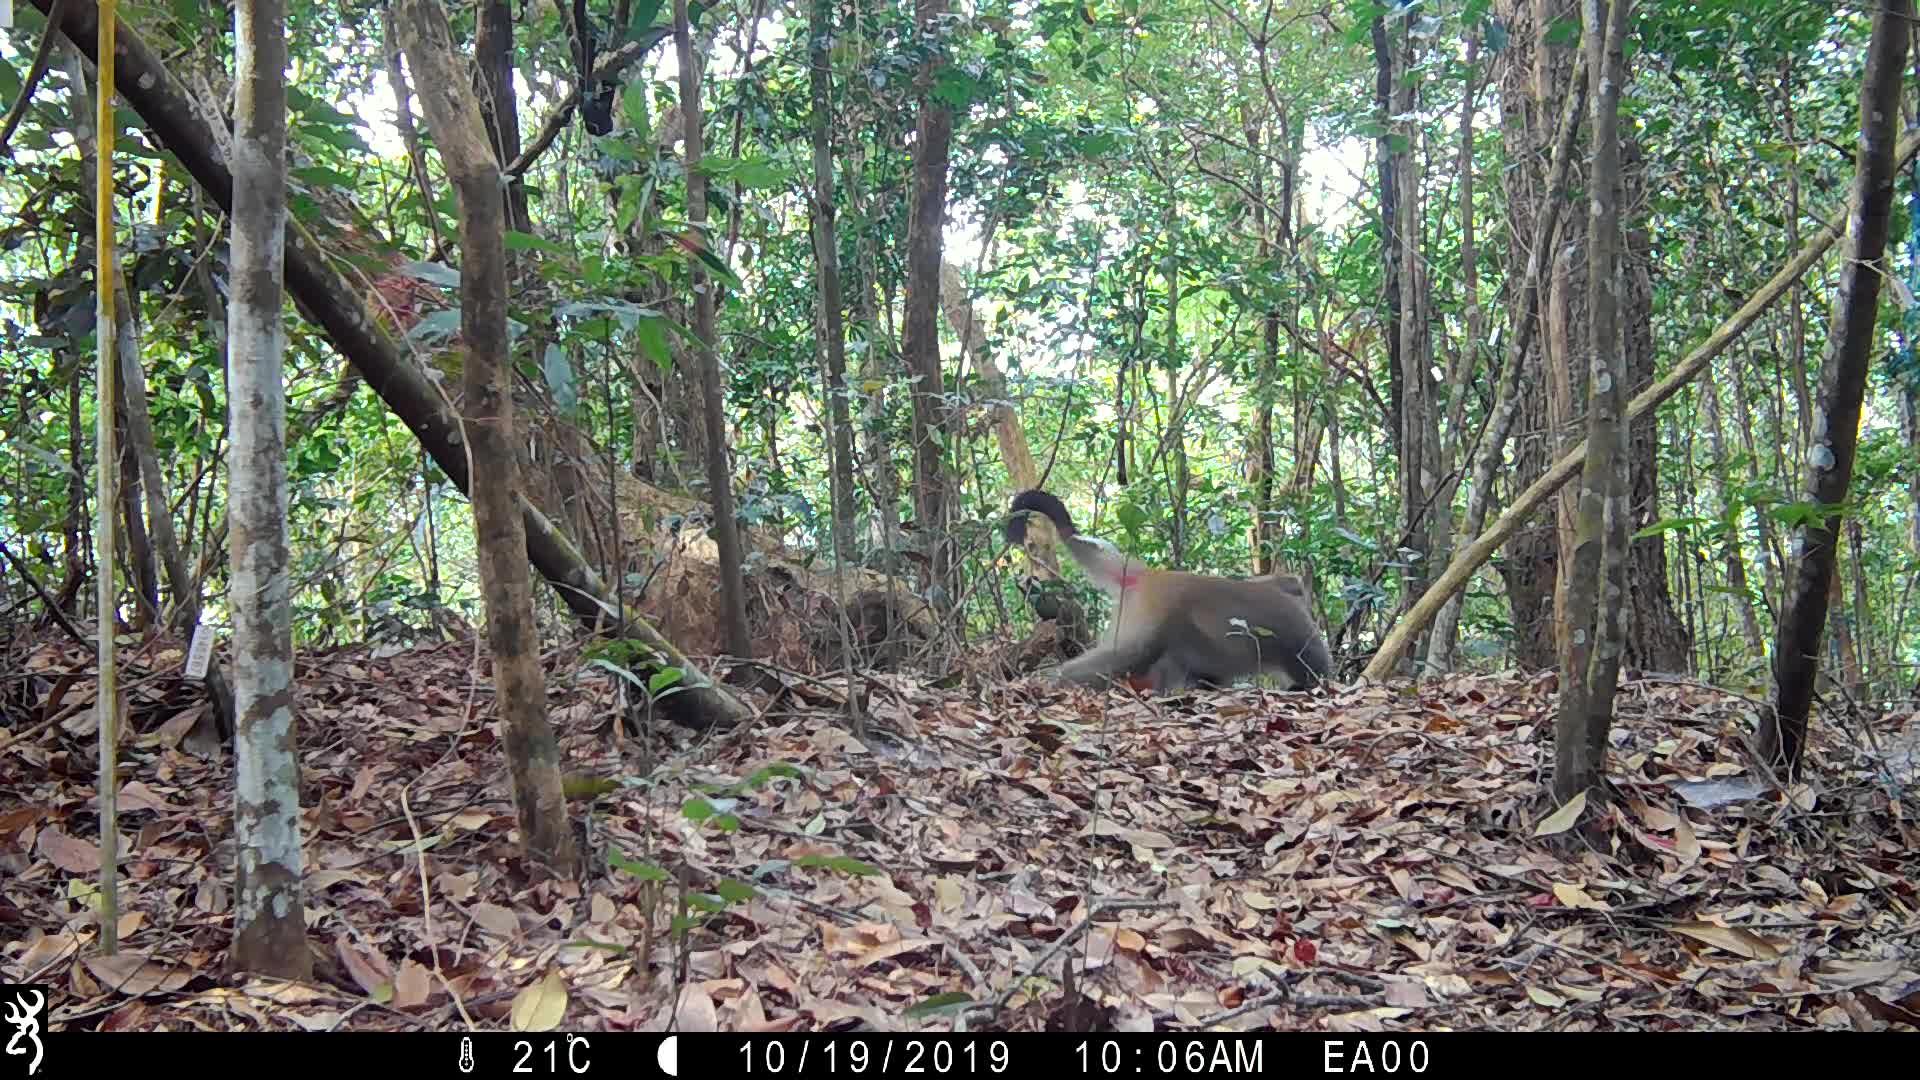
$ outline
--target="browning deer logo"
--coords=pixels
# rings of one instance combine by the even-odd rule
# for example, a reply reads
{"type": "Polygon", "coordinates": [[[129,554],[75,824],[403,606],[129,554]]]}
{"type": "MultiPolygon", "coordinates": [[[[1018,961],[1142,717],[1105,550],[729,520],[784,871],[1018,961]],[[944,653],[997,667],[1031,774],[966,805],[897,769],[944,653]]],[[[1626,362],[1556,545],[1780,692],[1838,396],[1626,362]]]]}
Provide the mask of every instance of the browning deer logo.
{"type": "Polygon", "coordinates": [[[27,1068],[27,1075],[31,1076],[35,1074],[43,1056],[43,1048],[40,1038],[40,1015],[46,1004],[46,994],[41,990],[25,991],[10,987],[12,1000],[5,1002],[5,1014],[3,1019],[15,1029],[4,1048],[5,1054],[11,1056],[32,1055],[27,1068]]]}

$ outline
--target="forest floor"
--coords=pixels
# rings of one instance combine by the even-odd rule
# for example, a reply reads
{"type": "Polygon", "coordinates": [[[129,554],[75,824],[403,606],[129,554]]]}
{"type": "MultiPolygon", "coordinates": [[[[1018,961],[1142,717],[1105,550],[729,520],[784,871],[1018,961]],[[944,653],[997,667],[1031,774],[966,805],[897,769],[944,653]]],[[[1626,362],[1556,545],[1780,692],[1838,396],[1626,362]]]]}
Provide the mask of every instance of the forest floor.
{"type": "Polygon", "coordinates": [[[569,773],[611,781],[568,803],[591,864],[579,881],[554,880],[523,861],[483,664],[471,641],[393,652],[358,646],[302,656],[298,669],[308,918],[318,977],[299,987],[226,976],[233,863],[230,757],[187,737],[204,706],[182,679],[178,642],[127,649],[130,729],[123,750],[120,953],[100,956],[92,906],[98,863],[91,653],[64,635],[0,634],[0,981],[53,984],[51,1029],[455,1029],[688,1030],[949,1029],[967,1002],[999,1006],[967,1018],[973,1029],[1892,1029],[1920,1027],[1920,714],[1816,728],[1801,789],[1763,795],[1739,749],[1753,703],[1698,684],[1644,679],[1623,685],[1608,766],[1618,797],[1594,831],[1565,830],[1546,798],[1555,699],[1551,677],[1464,677],[1309,695],[1246,689],[1165,702],[1022,683],[953,686],[891,676],[873,685],[869,742],[851,738],[819,681],[791,680],[752,727],[706,735],[655,727],[656,767],[645,769],[642,742],[615,737],[609,676],[571,654],[550,658],[552,710],[569,773]]]}

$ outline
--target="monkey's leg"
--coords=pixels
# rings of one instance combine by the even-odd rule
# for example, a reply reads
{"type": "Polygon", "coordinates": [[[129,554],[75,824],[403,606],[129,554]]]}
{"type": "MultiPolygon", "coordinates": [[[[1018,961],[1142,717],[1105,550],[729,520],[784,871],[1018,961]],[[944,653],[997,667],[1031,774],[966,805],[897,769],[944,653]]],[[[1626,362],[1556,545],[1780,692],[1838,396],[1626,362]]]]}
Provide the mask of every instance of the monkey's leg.
{"type": "Polygon", "coordinates": [[[1150,668],[1147,677],[1154,694],[1158,696],[1164,696],[1181,690],[1200,681],[1178,654],[1176,650],[1168,649],[1163,652],[1150,668]]]}
{"type": "Polygon", "coordinates": [[[1072,685],[1095,685],[1111,680],[1127,678],[1146,669],[1158,659],[1162,651],[1157,637],[1142,641],[1120,642],[1095,648],[1053,669],[1053,680],[1072,685]]]}

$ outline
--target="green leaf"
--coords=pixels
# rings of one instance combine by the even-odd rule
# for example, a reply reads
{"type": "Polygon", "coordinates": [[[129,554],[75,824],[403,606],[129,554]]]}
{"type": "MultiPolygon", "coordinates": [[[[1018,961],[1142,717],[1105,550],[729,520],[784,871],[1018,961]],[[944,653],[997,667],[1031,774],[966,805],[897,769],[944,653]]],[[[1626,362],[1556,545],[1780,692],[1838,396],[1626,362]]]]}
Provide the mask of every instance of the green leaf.
{"type": "Polygon", "coordinates": [[[449,288],[458,288],[461,278],[460,271],[440,263],[414,260],[404,263],[398,268],[401,273],[414,278],[449,288]]]}
{"type": "Polygon", "coordinates": [[[1548,43],[1558,46],[1571,46],[1580,40],[1582,29],[1580,19],[1576,16],[1565,16],[1552,22],[1545,37],[1548,43]]]}
{"type": "Polygon", "coordinates": [[[684,671],[676,667],[662,667],[652,674],[648,680],[647,687],[650,692],[657,695],[663,690],[680,682],[684,676],[684,671]]]}
{"type": "Polygon", "coordinates": [[[634,6],[628,28],[636,38],[640,37],[640,32],[653,28],[659,14],[664,5],[664,0],[639,0],[634,6]]]}
{"type": "Polygon", "coordinates": [[[1699,516],[1686,516],[1667,519],[1650,524],[1634,533],[1631,539],[1635,540],[1698,526],[1709,526],[1714,524],[1712,519],[1699,516]]]}
{"type": "Polygon", "coordinates": [[[554,255],[564,257],[568,254],[565,248],[554,242],[532,234],[510,230],[505,235],[504,241],[507,251],[520,251],[535,250],[554,255]]]}
{"type": "Polygon", "coordinates": [[[754,772],[743,783],[744,787],[750,790],[757,790],[776,777],[795,779],[803,779],[804,775],[799,768],[784,762],[780,762],[766,766],[754,772]]]}
{"type": "Polygon", "coordinates": [[[640,145],[652,145],[651,125],[645,83],[636,81],[624,87],[621,97],[622,109],[630,130],[628,136],[640,145]]]}
{"type": "Polygon", "coordinates": [[[349,191],[354,187],[355,180],[340,171],[322,166],[309,166],[289,169],[289,176],[310,186],[332,188],[349,191]]]}
{"type": "Polygon", "coordinates": [[[905,1009],[903,1014],[909,1018],[917,1019],[958,1012],[963,1008],[974,1003],[973,997],[965,992],[957,991],[950,991],[935,995],[905,1009]]]}
{"type": "Polygon", "coordinates": [[[858,876],[875,876],[881,873],[878,868],[861,860],[846,856],[808,855],[794,860],[794,866],[805,867],[819,866],[841,873],[858,876]]]}
{"type": "Polygon", "coordinates": [[[449,339],[460,331],[460,310],[456,307],[433,312],[420,319],[406,335],[408,340],[418,342],[440,339],[449,339]]]}
{"type": "Polygon", "coordinates": [[[719,256],[703,245],[694,247],[694,252],[698,259],[711,270],[713,274],[725,284],[731,293],[744,291],[744,286],[738,277],[719,256]]]}
{"type": "Polygon", "coordinates": [[[661,316],[641,319],[635,327],[635,334],[643,353],[663,371],[671,370],[673,362],[667,336],[667,328],[664,324],[671,325],[671,321],[661,316]]]}
{"type": "Polygon", "coordinates": [[[732,879],[723,879],[716,888],[717,893],[723,898],[733,903],[742,903],[754,899],[760,895],[752,885],[732,879]]]}
{"type": "Polygon", "coordinates": [[[672,880],[672,875],[658,865],[640,862],[629,859],[617,851],[609,849],[608,862],[612,867],[647,881],[667,882],[672,880]]]}
{"type": "Polygon", "coordinates": [[[548,344],[543,360],[543,374],[554,396],[556,403],[563,412],[572,413],[578,404],[577,388],[569,357],[557,344],[548,344]]]}

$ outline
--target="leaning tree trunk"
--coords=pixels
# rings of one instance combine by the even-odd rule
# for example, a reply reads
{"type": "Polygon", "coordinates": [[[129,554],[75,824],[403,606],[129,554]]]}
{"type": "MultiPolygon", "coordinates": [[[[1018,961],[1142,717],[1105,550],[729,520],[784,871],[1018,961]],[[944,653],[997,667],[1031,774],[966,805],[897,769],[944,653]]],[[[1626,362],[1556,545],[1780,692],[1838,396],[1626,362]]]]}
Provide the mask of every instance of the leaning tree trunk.
{"type": "Polygon", "coordinates": [[[521,493],[507,332],[506,217],[499,166],[483,125],[480,107],[454,46],[440,0],[398,0],[395,15],[403,50],[419,79],[420,100],[460,203],[462,408],[473,467],[489,479],[470,494],[496,699],[521,833],[527,851],[565,877],[573,872],[577,855],[562,792],[557,742],[548,717],[522,518],[515,505],[521,493]]]}
{"type": "MultiPolygon", "coordinates": [[[[1913,0],[1882,0],[1876,7],[1860,102],[1861,136],[1850,200],[1851,212],[1820,380],[1818,415],[1826,419],[1808,449],[1805,500],[1822,507],[1838,506],[1847,496],[1854,462],[1869,358],[1873,347],[1892,200],[1901,75],[1906,61],[1913,0]]],[[[1761,717],[1756,748],[1762,761],[1790,779],[1798,773],[1818,667],[1818,654],[1836,561],[1840,515],[1832,513],[1800,525],[1793,547],[1802,553],[1777,630],[1772,698],[1761,717]]]]}
{"type": "MultiPolygon", "coordinates": [[[[437,387],[403,353],[309,232],[290,218],[285,242],[286,288],[298,307],[409,429],[458,489],[471,495],[472,486],[459,421],[437,387]]],[[[678,672],[683,690],[663,700],[663,710],[676,720],[695,726],[732,725],[751,715],[742,702],[722,688],[644,620],[627,613],[623,622],[615,618],[614,593],[571,540],[526,499],[518,498],[518,510],[525,524],[527,555],[585,630],[636,638],[648,652],[634,661],[644,677],[668,669],[678,672]]],[[[132,28],[122,25],[117,32],[115,89],[138,112],[156,138],[183,164],[216,205],[231,212],[234,185],[220,141],[226,136],[206,124],[183,88],[154,51],[132,28]]],[[[89,59],[97,52],[98,6],[91,0],[64,0],[58,26],[89,59]]],[[[637,60],[643,49],[630,43],[615,52],[595,72],[601,74],[637,60]]],[[[45,14],[57,0],[30,0],[45,14]]]]}

